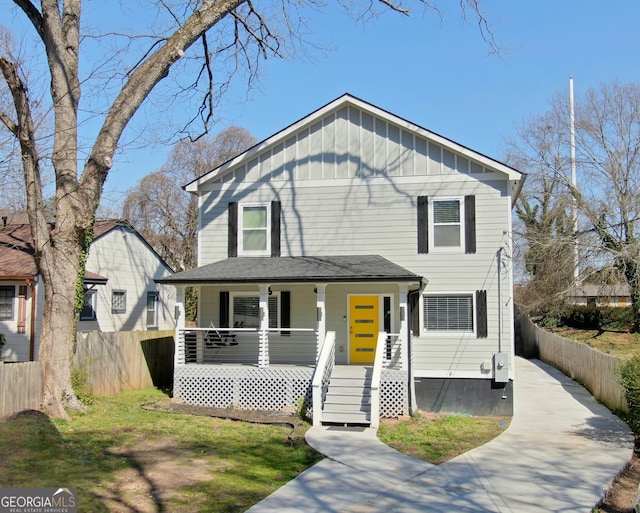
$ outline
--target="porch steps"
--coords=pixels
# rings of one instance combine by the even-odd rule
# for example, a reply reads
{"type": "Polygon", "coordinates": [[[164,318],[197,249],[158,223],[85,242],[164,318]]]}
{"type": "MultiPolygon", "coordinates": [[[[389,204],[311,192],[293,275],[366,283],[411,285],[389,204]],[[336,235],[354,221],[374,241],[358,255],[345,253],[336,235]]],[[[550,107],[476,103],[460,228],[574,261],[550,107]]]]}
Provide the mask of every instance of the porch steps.
{"type": "Polygon", "coordinates": [[[331,376],[322,414],[322,424],[369,425],[371,421],[371,382],[372,368],[363,366],[335,366],[331,376]]]}

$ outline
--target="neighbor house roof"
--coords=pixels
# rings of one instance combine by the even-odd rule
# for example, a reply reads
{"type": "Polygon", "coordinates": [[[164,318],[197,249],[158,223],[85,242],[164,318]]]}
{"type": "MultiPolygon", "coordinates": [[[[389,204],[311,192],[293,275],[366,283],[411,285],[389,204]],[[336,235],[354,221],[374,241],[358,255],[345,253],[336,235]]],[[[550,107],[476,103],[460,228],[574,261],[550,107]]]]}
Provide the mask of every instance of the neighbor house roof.
{"type": "Polygon", "coordinates": [[[26,224],[17,224],[13,225],[7,225],[0,228],[0,279],[32,279],[37,275],[37,271],[34,258],[34,250],[32,242],[30,227],[26,224]]]}
{"type": "Polygon", "coordinates": [[[569,292],[570,297],[630,297],[630,288],[628,284],[621,283],[619,284],[584,284],[572,287],[569,292]]]}
{"type": "Polygon", "coordinates": [[[166,278],[156,279],[160,283],[184,284],[205,283],[267,283],[290,282],[314,282],[318,281],[331,282],[391,281],[398,282],[420,282],[422,278],[408,270],[391,262],[383,257],[375,255],[357,255],[355,256],[316,256],[294,257],[234,257],[175,274],[166,278]]]}
{"type": "MultiPolygon", "coordinates": [[[[33,279],[38,273],[35,263],[33,241],[29,224],[8,224],[0,228],[0,279],[7,280],[18,280],[33,279]]],[[[123,224],[129,226],[127,222],[110,220],[96,221],[94,229],[94,239],[123,224]]],[[[86,269],[85,274],[85,282],[91,284],[106,284],[109,279],[86,269]]]]}

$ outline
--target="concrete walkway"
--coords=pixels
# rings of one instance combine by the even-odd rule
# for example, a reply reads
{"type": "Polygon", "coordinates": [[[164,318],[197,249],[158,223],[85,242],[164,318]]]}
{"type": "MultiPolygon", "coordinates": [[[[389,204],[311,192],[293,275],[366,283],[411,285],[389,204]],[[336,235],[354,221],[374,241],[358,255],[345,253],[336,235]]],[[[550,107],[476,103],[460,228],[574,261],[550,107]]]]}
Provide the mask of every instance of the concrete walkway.
{"type": "Polygon", "coordinates": [[[250,509],[251,513],[279,512],[394,513],[426,512],[433,513],[489,512],[502,513],[548,513],[589,512],[633,453],[633,438],[629,428],[605,407],[597,403],[585,389],[555,369],[538,361],[516,358],[515,413],[509,428],[493,441],[438,466],[434,466],[398,453],[377,440],[374,429],[315,427],[307,432],[307,442],[328,457],[250,509]]]}

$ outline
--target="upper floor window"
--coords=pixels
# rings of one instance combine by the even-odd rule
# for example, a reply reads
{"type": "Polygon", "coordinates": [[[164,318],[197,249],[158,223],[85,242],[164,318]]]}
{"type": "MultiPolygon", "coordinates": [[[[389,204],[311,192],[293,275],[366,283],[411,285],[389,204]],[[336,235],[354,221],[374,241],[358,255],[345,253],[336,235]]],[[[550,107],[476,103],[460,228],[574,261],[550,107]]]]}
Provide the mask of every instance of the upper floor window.
{"type": "Polygon", "coordinates": [[[80,320],[96,320],[96,291],[92,289],[86,289],[84,292],[84,300],[83,307],[80,313],[80,320]]]}
{"type": "Polygon", "coordinates": [[[240,205],[240,219],[241,235],[239,238],[241,255],[270,255],[270,210],[267,205],[240,205]]]}
{"type": "Polygon", "coordinates": [[[456,198],[438,198],[423,196],[417,197],[417,248],[419,254],[426,254],[432,251],[464,252],[466,254],[476,254],[476,215],[475,196],[470,195],[456,198]]]}
{"type": "Polygon", "coordinates": [[[433,223],[432,238],[432,248],[458,248],[462,247],[462,241],[461,237],[463,232],[461,212],[461,203],[460,199],[448,199],[444,200],[435,200],[431,202],[433,223]]]}
{"type": "Polygon", "coordinates": [[[112,313],[126,313],[126,290],[112,290],[112,313]]]}
{"type": "Polygon", "coordinates": [[[239,204],[235,201],[228,204],[228,257],[247,256],[266,256],[279,257],[281,253],[280,240],[280,233],[281,201],[272,201],[269,203],[239,204]]]}
{"type": "Polygon", "coordinates": [[[13,320],[14,316],[13,310],[14,308],[15,286],[0,286],[0,320],[13,320]]]}

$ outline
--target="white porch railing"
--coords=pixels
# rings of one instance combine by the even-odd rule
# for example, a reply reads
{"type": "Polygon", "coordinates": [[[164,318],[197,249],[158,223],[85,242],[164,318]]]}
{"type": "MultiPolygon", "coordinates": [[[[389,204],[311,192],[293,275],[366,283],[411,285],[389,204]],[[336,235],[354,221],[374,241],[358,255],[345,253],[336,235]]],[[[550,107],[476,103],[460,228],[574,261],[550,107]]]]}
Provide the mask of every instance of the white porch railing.
{"type": "Polygon", "coordinates": [[[327,334],[320,350],[316,367],[312,382],[312,397],[313,425],[317,426],[321,424],[321,417],[325,399],[331,374],[335,365],[335,343],[336,333],[330,330],[327,334]]]}
{"type": "Polygon", "coordinates": [[[185,328],[178,331],[177,364],[241,364],[256,365],[263,368],[273,364],[315,365],[317,352],[317,334],[314,329],[294,328],[272,329],[262,331],[256,328],[225,328],[221,329],[205,328],[185,328]]]}
{"type": "Polygon", "coordinates": [[[382,358],[382,364],[383,368],[390,368],[401,369],[403,366],[403,361],[402,338],[400,334],[390,333],[385,333],[381,332],[378,339],[377,348],[381,348],[382,358]],[[384,340],[380,340],[380,336],[384,335],[384,340]]]}
{"type": "Polygon", "coordinates": [[[388,353],[388,337],[386,333],[380,332],[378,335],[374,360],[371,383],[371,411],[370,426],[377,429],[379,427],[380,411],[380,389],[381,375],[383,366],[383,362],[388,353]]]}

